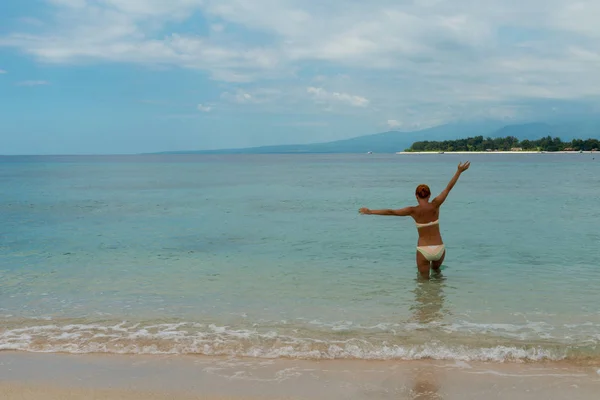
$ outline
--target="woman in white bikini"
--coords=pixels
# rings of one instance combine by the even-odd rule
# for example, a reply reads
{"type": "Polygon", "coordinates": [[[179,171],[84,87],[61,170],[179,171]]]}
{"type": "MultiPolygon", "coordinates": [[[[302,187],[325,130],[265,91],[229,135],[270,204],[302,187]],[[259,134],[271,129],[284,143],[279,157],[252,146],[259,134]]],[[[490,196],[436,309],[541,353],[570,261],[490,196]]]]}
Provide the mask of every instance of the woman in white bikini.
{"type": "Polygon", "coordinates": [[[429,187],[423,184],[419,185],[416,189],[417,206],[406,207],[401,209],[391,209],[371,210],[367,208],[362,208],[358,211],[362,214],[375,215],[411,216],[415,221],[419,236],[417,247],[416,258],[418,270],[422,277],[429,278],[430,270],[439,271],[445,257],[445,247],[442,240],[439,228],[439,209],[446,199],[449,193],[456,183],[461,174],[469,168],[470,162],[459,163],[457,171],[444,190],[430,202],[431,193],[429,187]]]}

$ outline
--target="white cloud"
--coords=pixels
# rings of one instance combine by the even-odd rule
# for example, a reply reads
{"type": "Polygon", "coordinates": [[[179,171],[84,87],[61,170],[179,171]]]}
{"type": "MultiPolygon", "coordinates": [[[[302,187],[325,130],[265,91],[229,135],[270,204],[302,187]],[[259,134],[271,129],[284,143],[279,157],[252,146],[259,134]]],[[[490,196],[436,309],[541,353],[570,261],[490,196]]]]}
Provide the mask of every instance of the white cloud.
{"type": "Polygon", "coordinates": [[[307,87],[307,93],[311,94],[317,102],[334,103],[341,103],[349,105],[356,107],[365,107],[369,105],[369,100],[364,97],[356,95],[352,95],[347,93],[333,92],[329,92],[322,88],[318,87],[307,87]]]}
{"type": "Polygon", "coordinates": [[[228,92],[225,92],[221,94],[221,98],[235,103],[242,104],[246,104],[255,102],[255,100],[251,94],[241,91],[238,92],[233,94],[228,92]]]}
{"type": "Polygon", "coordinates": [[[225,30],[225,26],[222,24],[211,24],[211,26],[210,27],[213,32],[223,32],[225,30]]]}
{"type": "Polygon", "coordinates": [[[225,100],[232,103],[241,104],[266,104],[281,100],[283,94],[281,90],[268,88],[254,88],[245,90],[239,89],[234,92],[223,92],[221,95],[221,99],[225,100]]]}
{"type": "Polygon", "coordinates": [[[17,82],[16,85],[19,86],[29,86],[27,87],[40,86],[48,85],[50,84],[48,81],[40,80],[28,80],[26,81],[17,82]]]}
{"type": "Polygon", "coordinates": [[[0,69],[0,74],[6,74],[9,73],[5,70],[0,69]]]}
{"type": "Polygon", "coordinates": [[[47,24],[49,31],[38,34],[15,32],[0,38],[0,46],[16,47],[44,62],[66,64],[106,61],[121,63],[137,63],[147,65],[163,65],[210,71],[217,80],[236,82],[244,82],[255,80],[257,70],[263,74],[270,70],[274,70],[279,61],[275,50],[261,45],[250,46],[242,42],[217,43],[208,37],[189,34],[179,34],[175,29],[163,34],[161,30],[167,22],[182,21],[191,15],[204,2],[196,0],[103,0],[99,1],[73,0],[51,0],[57,7],[54,22],[47,24]]]}
{"type": "Polygon", "coordinates": [[[54,12],[53,18],[44,19],[39,26],[25,26],[0,37],[0,46],[9,46],[46,63],[67,64],[105,62],[186,68],[207,71],[214,80],[229,83],[259,85],[264,88],[297,85],[285,94],[267,95],[248,89],[237,91],[226,85],[222,98],[236,104],[294,103],[292,96],[306,98],[306,86],[314,100],[329,106],[344,105],[366,108],[377,122],[392,114],[404,126],[482,114],[507,115],[516,118],[527,111],[520,105],[532,99],[594,99],[600,96],[600,76],[597,72],[600,58],[600,26],[597,22],[600,6],[598,0],[518,0],[492,0],[477,2],[466,0],[381,0],[375,3],[334,0],[323,2],[306,0],[46,0],[54,12]],[[204,36],[181,32],[176,23],[189,22],[195,14],[201,14],[211,32],[204,36]],[[333,75],[342,71],[351,77],[342,84],[332,84],[333,75]],[[319,75],[319,82],[310,81],[309,75],[319,75]],[[228,29],[230,24],[242,29],[228,29]],[[411,108],[419,112],[400,111],[411,108]]]}
{"type": "Polygon", "coordinates": [[[388,121],[387,119],[387,126],[390,128],[396,128],[402,126],[402,124],[397,120],[393,119],[389,119],[388,121]]]}
{"type": "Polygon", "coordinates": [[[213,109],[212,106],[200,104],[198,104],[197,109],[200,111],[205,112],[209,112],[213,109]]]}

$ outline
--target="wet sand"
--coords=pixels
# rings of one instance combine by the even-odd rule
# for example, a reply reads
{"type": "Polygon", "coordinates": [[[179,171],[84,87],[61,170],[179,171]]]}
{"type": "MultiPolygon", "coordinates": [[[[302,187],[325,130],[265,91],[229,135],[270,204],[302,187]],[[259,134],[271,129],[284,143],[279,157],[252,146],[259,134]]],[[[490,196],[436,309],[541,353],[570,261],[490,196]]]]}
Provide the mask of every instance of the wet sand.
{"type": "Polygon", "coordinates": [[[577,366],[564,363],[470,363],[459,361],[321,361],[245,359],[234,359],[193,356],[148,356],[80,355],[0,352],[0,399],[12,400],[99,399],[105,400],[212,399],[456,399],[597,399],[600,392],[600,365],[577,366]]]}
{"type": "Polygon", "coordinates": [[[175,399],[188,400],[199,400],[203,399],[218,400],[235,400],[235,398],[198,396],[181,394],[157,393],[138,391],[98,389],[60,388],[36,385],[32,386],[8,384],[0,384],[0,399],[13,400],[80,400],[84,399],[103,400],[171,400],[175,399]]]}

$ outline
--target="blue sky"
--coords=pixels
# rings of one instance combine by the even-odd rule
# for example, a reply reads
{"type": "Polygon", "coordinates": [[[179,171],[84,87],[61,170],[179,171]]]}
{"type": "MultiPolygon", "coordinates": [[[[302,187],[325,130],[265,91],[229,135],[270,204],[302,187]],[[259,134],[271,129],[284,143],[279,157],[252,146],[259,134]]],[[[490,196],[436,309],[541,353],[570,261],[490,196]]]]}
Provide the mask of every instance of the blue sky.
{"type": "Polygon", "coordinates": [[[335,140],[392,129],[415,130],[458,120],[489,118],[511,122],[543,120],[560,116],[561,111],[578,107],[592,114],[600,112],[600,1],[535,0],[411,0],[351,1],[229,0],[1,0],[0,11],[0,154],[55,154],[126,153],[217,148],[335,140]]]}

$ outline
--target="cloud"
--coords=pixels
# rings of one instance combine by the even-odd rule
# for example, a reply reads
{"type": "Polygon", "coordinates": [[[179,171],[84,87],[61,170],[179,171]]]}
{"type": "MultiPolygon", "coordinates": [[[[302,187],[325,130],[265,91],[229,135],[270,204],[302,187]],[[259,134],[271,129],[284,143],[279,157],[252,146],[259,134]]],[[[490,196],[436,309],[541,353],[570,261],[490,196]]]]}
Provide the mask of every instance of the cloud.
{"type": "Polygon", "coordinates": [[[26,81],[21,81],[16,83],[17,86],[29,86],[27,87],[40,86],[48,85],[51,84],[47,81],[41,80],[28,80],[26,81]]]}
{"type": "Polygon", "coordinates": [[[416,0],[410,1],[382,0],[375,3],[335,0],[326,2],[289,0],[45,0],[52,8],[40,26],[25,26],[0,36],[0,45],[15,48],[41,62],[63,65],[106,62],[207,71],[212,79],[225,84],[223,99],[235,104],[288,104],[291,110],[299,110],[299,103],[291,97],[306,100],[307,86],[312,99],[322,104],[365,108],[376,114],[373,121],[385,121],[390,114],[405,126],[418,123],[426,124],[479,115],[506,115],[517,118],[531,115],[542,107],[536,100],[600,102],[600,76],[597,72],[600,54],[600,28],[596,16],[600,14],[600,2],[593,0],[531,0],[527,2],[512,0],[492,0],[475,3],[469,0],[416,0]],[[196,22],[199,15],[209,29],[202,35],[189,33],[185,26],[196,22]],[[279,88],[288,87],[286,95],[259,95],[252,87],[279,88]],[[342,84],[340,72],[351,78],[342,84]],[[248,84],[237,92],[233,84],[248,84]],[[311,80],[318,74],[319,82],[311,80]]]}
{"type": "Polygon", "coordinates": [[[308,87],[307,92],[312,95],[317,102],[336,103],[340,103],[350,105],[356,107],[364,107],[368,106],[369,102],[367,98],[361,96],[353,95],[347,93],[333,92],[329,92],[322,88],[318,87],[308,87]]]}
{"type": "Polygon", "coordinates": [[[210,71],[216,80],[235,82],[246,82],[255,79],[257,71],[263,73],[277,66],[276,50],[260,45],[252,46],[242,42],[217,43],[209,37],[190,34],[177,33],[176,29],[163,32],[163,27],[168,23],[184,21],[197,10],[203,1],[191,0],[175,0],[171,1],[155,0],[105,0],[101,1],[71,0],[50,0],[56,8],[53,21],[46,23],[47,31],[39,33],[16,32],[0,37],[0,46],[15,47],[45,63],[68,64],[92,63],[102,61],[178,67],[210,71]]]}
{"type": "Polygon", "coordinates": [[[8,72],[6,70],[0,69],[0,74],[7,74],[8,72]]]}
{"type": "Polygon", "coordinates": [[[388,120],[387,121],[387,126],[390,128],[396,128],[402,126],[402,124],[398,121],[394,119],[390,119],[388,120]]]}
{"type": "Polygon", "coordinates": [[[264,104],[271,103],[282,100],[283,94],[281,90],[276,88],[264,88],[259,88],[247,89],[243,90],[238,88],[235,92],[223,92],[220,97],[228,102],[238,104],[264,104]]]}
{"type": "Polygon", "coordinates": [[[213,32],[223,32],[225,30],[225,26],[222,24],[212,24],[210,27],[213,32]]]}
{"type": "Polygon", "coordinates": [[[238,93],[233,93],[225,92],[221,94],[221,98],[229,101],[232,102],[240,104],[246,104],[253,103],[256,101],[251,94],[241,91],[236,92],[238,93]]]}
{"type": "Polygon", "coordinates": [[[197,109],[202,112],[209,112],[213,109],[212,106],[205,105],[201,104],[198,104],[197,109]]]}

